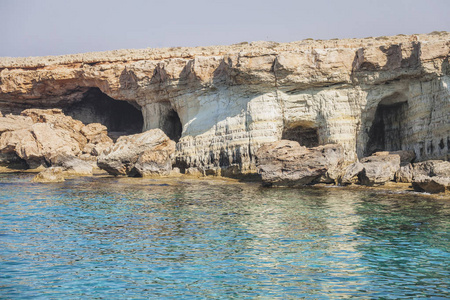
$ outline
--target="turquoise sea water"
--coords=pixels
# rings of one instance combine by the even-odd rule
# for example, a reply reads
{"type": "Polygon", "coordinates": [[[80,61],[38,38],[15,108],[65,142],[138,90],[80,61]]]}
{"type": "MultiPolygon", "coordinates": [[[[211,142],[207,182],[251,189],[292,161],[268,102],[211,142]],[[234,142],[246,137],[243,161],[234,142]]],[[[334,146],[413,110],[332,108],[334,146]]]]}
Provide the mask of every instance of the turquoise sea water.
{"type": "Polygon", "coordinates": [[[351,298],[376,299],[426,298],[443,299],[450,297],[450,201],[430,199],[420,195],[357,191],[340,188],[306,189],[265,189],[256,184],[228,183],[224,181],[174,180],[168,182],[146,179],[88,178],[73,179],[60,184],[30,184],[31,175],[4,175],[0,176],[0,299],[7,299],[245,299],[295,299],[299,298],[322,299],[351,298]]]}

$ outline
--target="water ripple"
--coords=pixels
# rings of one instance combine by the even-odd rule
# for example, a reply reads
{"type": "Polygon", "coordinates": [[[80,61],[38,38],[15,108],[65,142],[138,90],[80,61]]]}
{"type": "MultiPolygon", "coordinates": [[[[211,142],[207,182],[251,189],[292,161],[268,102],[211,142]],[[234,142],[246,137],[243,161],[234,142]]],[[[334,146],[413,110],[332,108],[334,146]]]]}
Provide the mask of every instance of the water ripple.
{"type": "Polygon", "coordinates": [[[167,182],[147,179],[87,178],[74,179],[61,184],[31,184],[29,175],[10,175],[0,175],[0,298],[41,298],[45,299],[76,298],[138,299],[147,298],[199,298],[204,299],[231,298],[292,299],[302,298],[319,299],[360,297],[365,298],[446,298],[449,294],[450,204],[444,201],[435,201],[416,195],[397,195],[339,189],[264,189],[252,184],[187,180],[167,182]]]}

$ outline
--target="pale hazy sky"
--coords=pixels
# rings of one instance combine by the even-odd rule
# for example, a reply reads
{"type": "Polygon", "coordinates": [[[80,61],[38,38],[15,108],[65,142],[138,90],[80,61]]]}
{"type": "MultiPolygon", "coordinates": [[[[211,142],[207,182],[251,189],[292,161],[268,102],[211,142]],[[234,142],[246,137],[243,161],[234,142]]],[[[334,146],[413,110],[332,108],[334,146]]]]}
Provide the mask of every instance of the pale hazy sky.
{"type": "Polygon", "coordinates": [[[450,31],[450,0],[296,0],[229,0],[225,1],[201,0],[162,0],[158,1],[132,0],[0,0],[0,56],[32,56],[53,55],[121,49],[156,47],[191,46],[224,45],[247,41],[267,40],[281,42],[297,41],[307,38],[323,39],[361,37],[403,34],[426,33],[433,31],[450,31]]]}

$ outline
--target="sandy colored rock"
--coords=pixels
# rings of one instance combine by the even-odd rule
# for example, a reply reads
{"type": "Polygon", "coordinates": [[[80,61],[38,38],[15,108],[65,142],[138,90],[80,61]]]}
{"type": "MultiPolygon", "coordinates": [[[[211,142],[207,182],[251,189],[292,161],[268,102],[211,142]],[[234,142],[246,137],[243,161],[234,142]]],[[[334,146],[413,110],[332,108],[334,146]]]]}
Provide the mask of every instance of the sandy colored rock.
{"type": "Polygon", "coordinates": [[[51,124],[45,123],[37,123],[32,126],[32,132],[37,142],[40,147],[43,157],[50,160],[53,155],[61,154],[71,156],[76,156],[81,152],[79,143],[76,139],[72,138],[70,133],[64,129],[54,128],[51,124]]]}
{"type": "Polygon", "coordinates": [[[371,186],[371,185],[382,184],[388,181],[394,180],[395,173],[400,167],[400,156],[397,154],[389,154],[385,155],[382,155],[366,157],[361,159],[360,161],[364,168],[362,172],[359,175],[360,183],[371,186]]]}
{"type": "Polygon", "coordinates": [[[408,150],[400,150],[398,151],[391,151],[388,153],[394,155],[396,154],[400,156],[401,164],[402,166],[406,166],[413,162],[416,158],[414,151],[408,150]]]}
{"type": "Polygon", "coordinates": [[[46,169],[35,176],[32,181],[34,182],[45,183],[51,183],[64,182],[65,180],[63,174],[63,168],[61,167],[53,167],[46,169]]]}
{"type": "Polygon", "coordinates": [[[204,173],[199,170],[200,169],[194,167],[190,167],[185,170],[185,174],[188,175],[194,176],[197,177],[203,177],[204,175],[204,173]]]}
{"type": "Polygon", "coordinates": [[[88,176],[93,174],[93,165],[81,159],[74,156],[69,156],[62,153],[52,157],[50,162],[52,166],[58,166],[63,168],[64,174],[82,176],[88,176]]]}
{"type": "Polygon", "coordinates": [[[95,136],[104,133],[106,133],[107,129],[107,127],[99,123],[91,123],[87,125],[86,125],[81,128],[81,132],[88,140],[89,141],[95,136]]]}
{"type": "MultiPolygon", "coordinates": [[[[393,151],[401,149],[413,151],[417,161],[436,159],[448,160],[450,151],[447,140],[449,129],[448,117],[450,112],[448,87],[450,83],[448,63],[450,48],[450,33],[443,32],[437,35],[419,35],[321,41],[306,40],[289,43],[256,42],[225,46],[128,50],[123,50],[52,57],[28,58],[0,58],[0,109],[3,113],[16,112],[26,105],[33,105],[66,109],[82,101],[89,90],[94,87],[111,98],[131,103],[142,112],[145,130],[159,128],[178,141],[175,159],[182,170],[192,167],[204,170],[217,168],[238,170],[242,173],[256,171],[255,153],[262,144],[280,140],[294,132],[295,140],[304,145],[304,141],[312,141],[314,145],[339,143],[343,146],[346,162],[353,162],[376,151],[393,151]]],[[[79,148],[85,148],[82,140],[79,148]]]]}
{"type": "Polygon", "coordinates": [[[72,139],[76,140],[79,145],[79,148],[83,148],[87,141],[86,137],[80,132],[85,125],[79,120],[74,120],[72,117],[64,115],[61,109],[28,109],[21,112],[21,116],[28,116],[32,118],[35,123],[41,123],[50,124],[52,128],[64,130],[72,139]]]}
{"type": "Polygon", "coordinates": [[[165,176],[169,175],[172,169],[171,155],[174,153],[174,147],[170,149],[172,145],[168,145],[165,147],[160,147],[159,146],[160,150],[150,149],[143,152],[139,157],[135,165],[136,170],[141,177],[159,175],[165,176]]]}
{"type": "Polygon", "coordinates": [[[413,180],[412,178],[413,188],[417,191],[421,192],[436,193],[441,193],[448,192],[450,188],[450,162],[446,161],[436,160],[432,160],[413,164],[413,169],[413,180]]]}
{"type": "Polygon", "coordinates": [[[450,192],[450,177],[440,177],[436,176],[432,177],[420,175],[417,176],[416,175],[412,183],[414,190],[421,192],[425,192],[434,194],[437,193],[443,193],[450,192]]]}
{"type": "Polygon", "coordinates": [[[364,165],[358,161],[355,162],[346,167],[340,180],[340,184],[346,185],[350,184],[354,184],[359,182],[359,178],[358,177],[360,173],[364,170],[364,165]]]}
{"type": "Polygon", "coordinates": [[[140,134],[119,137],[116,143],[98,157],[98,166],[102,169],[113,175],[125,175],[134,176],[140,174],[135,165],[139,162],[139,166],[142,173],[151,172],[156,172],[154,168],[158,165],[166,169],[166,165],[159,160],[164,156],[162,153],[166,153],[166,157],[170,157],[175,151],[175,142],[171,141],[161,129],[153,129],[140,134]],[[152,157],[151,151],[161,152],[152,157]],[[155,163],[152,162],[152,159],[156,159],[155,163]],[[142,155],[142,159],[138,160],[142,155]]]}
{"type": "Polygon", "coordinates": [[[5,132],[10,131],[25,129],[29,129],[32,126],[33,122],[31,118],[29,117],[13,115],[8,115],[4,117],[0,117],[0,135],[5,132]]]}
{"type": "Polygon", "coordinates": [[[428,161],[420,162],[414,164],[414,170],[413,175],[414,177],[419,176],[423,176],[436,177],[434,176],[443,177],[450,177],[450,162],[448,161],[436,160],[430,160],[428,161]]]}
{"type": "Polygon", "coordinates": [[[268,186],[300,186],[323,180],[337,180],[329,176],[334,173],[338,167],[344,160],[344,156],[342,146],[338,145],[326,145],[308,149],[299,145],[297,142],[284,140],[278,142],[268,143],[262,146],[257,152],[258,170],[262,177],[263,185],[268,186]],[[329,170],[333,172],[328,173],[329,170]]]}
{"type": "Polygon", "coordinates": [[[407,183],[411,183],[413,179],[413,168],[412,164],[407,164],[409,165],[402,166],[395,174],[395,181],[398,182],[407,183]]]}

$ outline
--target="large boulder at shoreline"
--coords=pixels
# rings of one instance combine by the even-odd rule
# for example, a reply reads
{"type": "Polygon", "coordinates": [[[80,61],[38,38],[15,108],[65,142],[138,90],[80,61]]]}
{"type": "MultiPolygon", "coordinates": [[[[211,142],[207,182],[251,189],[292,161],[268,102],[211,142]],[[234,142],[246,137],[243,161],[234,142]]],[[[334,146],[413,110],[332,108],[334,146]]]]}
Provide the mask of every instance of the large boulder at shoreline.
{"type": "Polygon", "coordinates": [[[297,142],[288,140],[282,140],[264,145],[256,152],[258,172],[262,175],[263,186],[300,186],[310,184],[314,182],[324,181],[326,182],[333,181],[337,178],[336,171],[344,159],[342,146],[331,144],[308,149],[297,142]]]}
{"type": "Polygon", "coordinates": [[[406,183],[410,183],[412,182],[413,174],[414,169],[412,164],[407,164],[407,165],[400,167],[400,169],[396,171],[395,176],[395,181],[397,182],[406,183]]]}
{"type": "MultiPolygon", "coordinates": [[[[36,168],[40,166],[50,166],[53,162],[53,157],[78,157],[88,161],[96,161],[98,155],[104,151],[113,144],[113,140],[107,136],[107,129],[104,125],[97,123],[93,123],[85,125],[80,121],[76,120],[69,116],[64,115],[61,109],[28,109],[21,112],[21,115],[8,115],[5,117],[0,117],[0,161],[7,163],[12,161],[16,158],[25,162],[29,168],[36,168]]],[[[86,168],[81,173],[87,173],[86,168]]]]}
{"type": "Polygon", "coordinates": [[[175,151],[175,142],[169,139],[161,129],[152,129],[140,134],[125,136],[120,137],[113,146],[110,147],[98,157],[98,166],[102,169],[113,175],[143,176],[157,174],[166,174],[170,173],[171,167],[171,157],[175,151]]]}
{"type": "Polygon", "coordinates": [[[359,178],[358,176],[364,169],[364,165],[358,161],[357,161],[347,166],[348,167],[344,170],[343,174],[340,179],[340,184],[346,185],[350,184],[354,184],[359,182],[359,178]]]}
{"type": "Polygon", "coordinates": [[[21,112],[21,115],[30,117],[36,123],[42,123],[51,124],[52,128],[66,131],[65,135],[66,133],[79,144],[79,148],[82,149],[87,142],[86,137],[81,133],[81,129],[85,126],[81,121],[73,119],[72,117],[64,115],[61,109],[28,109],[21,112]]]}
{"type": "Polygon", "coordinates": [[[420,176],[415,177],[414,181],[413,181],[412,185],[415,191],[431,193],[442,193],[449,192],[450,190],[450,178],[448,177],[436,177],[438,176],[433,177],[418,175],[420,176]]]}
{"type": "Polygon", "coordinates": [[[427,160],[429,161],[424,161],[419,163],[415,163],[414,166],[414,178],[419,176],[438,177],[450,177],[450,163],[449,161],[437,160],[427,160]]]}
{"type": "Polygon", "coordinates": [[[450,162],[446,161],[438,160],[430,160],[414,164],[413,176],[412,181],[413,188],[417,191],[421,192],[436,193],[446,192],[450,190],[450,162]]]}
{"type": "Polygon", "coordinates": [[[394,180],[396,171],[400,168],[400,161],[401,163],[400,155],[396,154],[383,153],[383,154],[374,155],[367,157],[361,159],[360,162],[364,168],[362,172],[358,175],[361,184],[372,186],[373,185],[383,184],[388,181],[394,180]]]}

